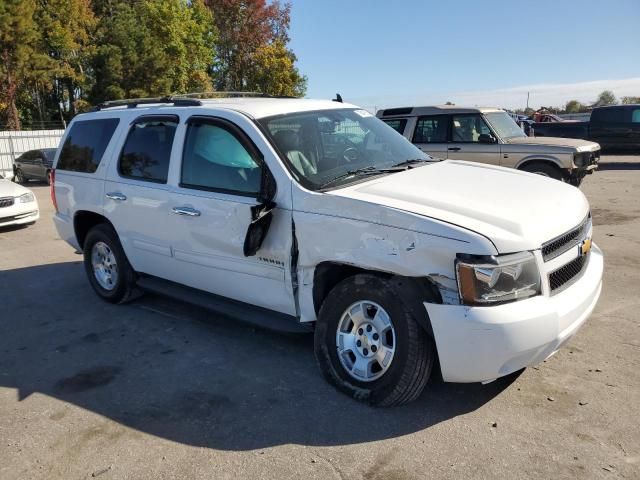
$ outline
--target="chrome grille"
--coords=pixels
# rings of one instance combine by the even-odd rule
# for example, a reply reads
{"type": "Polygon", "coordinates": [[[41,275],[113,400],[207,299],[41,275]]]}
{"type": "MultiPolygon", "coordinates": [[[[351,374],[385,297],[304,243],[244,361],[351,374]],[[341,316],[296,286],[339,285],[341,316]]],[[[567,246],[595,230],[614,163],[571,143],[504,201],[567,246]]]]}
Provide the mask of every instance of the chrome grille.
{"type": "Polygon", "coordinates": [[[588,231],[591,216],[590,214],[579,226],[560,236],[542,245],[542,256],[544,261],[546,262],[564,253],[580,243],[588,231]]]}
{"type": "Polygon", "coordinates": [[[4,198],[0,198],[0,208],[3,208],[8,207],[14,205],[15,200],[14,197],[2,197],[4,198]]]}
{"type": "Polygon", "coordinates": [[[551,294],[552,295],[556,294],[568,287],[574,282],[578,280],[588,263],[589,258],[589,254],[585,255],[582,255],[554,271],[548,275],[551,294]]]}

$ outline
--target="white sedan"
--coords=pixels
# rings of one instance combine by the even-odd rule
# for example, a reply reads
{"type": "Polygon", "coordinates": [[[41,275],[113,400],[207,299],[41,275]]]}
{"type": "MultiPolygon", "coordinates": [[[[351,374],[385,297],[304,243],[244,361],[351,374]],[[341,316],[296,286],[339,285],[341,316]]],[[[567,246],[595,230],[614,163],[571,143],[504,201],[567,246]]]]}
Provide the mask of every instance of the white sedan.
{"type": "Polygon", "coordinates": [[[9,180],[0,178],[0,227],[15,225],[31,224],[39,219],[39,210],[37,201],[32,191],[9,180]]]}

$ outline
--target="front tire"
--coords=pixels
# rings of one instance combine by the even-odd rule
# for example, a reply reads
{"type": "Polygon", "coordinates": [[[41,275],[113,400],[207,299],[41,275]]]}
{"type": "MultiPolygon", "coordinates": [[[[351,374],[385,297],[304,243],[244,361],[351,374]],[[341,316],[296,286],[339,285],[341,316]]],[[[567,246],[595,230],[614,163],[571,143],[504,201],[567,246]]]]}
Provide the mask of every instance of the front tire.
{"type": "Polygon", "coordinates": [[[396,285],[388,279],[370,274],[361,274],[343,280],[331,291],[323,303],[316,326],[314,339],[316,359],[325,378],[338,389],[356,399],[378,406],[395,406],[413,401],[421,394],[429,378],[435,358],[435,348],[433,342],[414,317],[409,307],[402,301],[396,285]]]}
{"type": "Polygon", "coordinates": [[[561,169],[553,165],[543,162],[531,162],[522,167],[521,170],[551,178],[561,181],[566,182],[567,178],[561,169]]]}
{"type": "Polygon", "coordinates": [[[84,265],[89,280],[94,290],[102,299],[111,303],[120,303],[125,301],[132,295],[135,285],[135,273],[128,261],[116,233],[113,228],[106,224],[99,224],[91,229],[87,235],[84,244],[84,265]]]}
{"type": "Polygon", "coordinates": [[[26,179],[20,169],[17,169],[14,175],[14,177],[15,183],[20,184],[24,184],[26,181],[26,179]]]}

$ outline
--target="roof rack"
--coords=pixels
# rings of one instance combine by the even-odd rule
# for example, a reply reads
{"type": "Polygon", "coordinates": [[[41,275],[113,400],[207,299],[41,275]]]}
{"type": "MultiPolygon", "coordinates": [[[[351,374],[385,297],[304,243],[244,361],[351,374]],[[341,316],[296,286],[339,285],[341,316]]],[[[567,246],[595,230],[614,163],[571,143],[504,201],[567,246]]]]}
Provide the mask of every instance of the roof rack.
{"type": "Polygon", "coordinates": [[[229,98],[245,97],[270,98],[298,98],[293,96],[279,95],[272,95],[260,92],[244,91],[209,91],[205,92],[196,92],[181,94],[177,94],[173,95],[173,98],[199,98],[203,99],[224,97],[229,98]]]}
{"type": "Polygon", "coordinates": [[[199,106],[203,104],[199,100],[169,96],[164,97],[144,98],[129,99],[109,101],[103,102],[95,106],[91,111],[97,111],[109,108],[126,106],[128,108],[135,108],[139,105],[156,104],[172,104],[175,106],[199,106]]]}

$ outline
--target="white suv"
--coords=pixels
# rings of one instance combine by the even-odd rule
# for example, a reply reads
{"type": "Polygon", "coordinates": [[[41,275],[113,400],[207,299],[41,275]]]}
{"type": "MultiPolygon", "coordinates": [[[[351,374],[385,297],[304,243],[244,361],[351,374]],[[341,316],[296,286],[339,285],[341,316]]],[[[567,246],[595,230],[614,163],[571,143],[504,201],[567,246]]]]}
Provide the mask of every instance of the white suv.
{"type": "Polygon", "coordinates": [[[110,103],[72,120],[58,151],[52,185],[58,234],[83,253],[88,278],[98,295],[111,303],[127,300],[136,285],[203,300],[239,317],[277,324],[292,322],[315,327],[315,353],[324,376],[343,392],[376,405],[397,405],[416,399],[425,386],[437,358],[445,382],[487,382],[546,359],[580,328],[592,311],[601,291],[603,255],[591,241],[592,229],[588,201],[578,189],[534,174],[476,163],[433,160],[384,123],[356,106],[328,101],[260,98],[196,99],[186,97],[110,103]]]}

